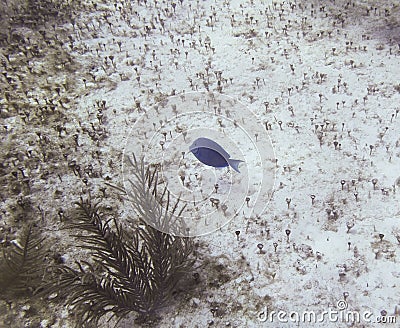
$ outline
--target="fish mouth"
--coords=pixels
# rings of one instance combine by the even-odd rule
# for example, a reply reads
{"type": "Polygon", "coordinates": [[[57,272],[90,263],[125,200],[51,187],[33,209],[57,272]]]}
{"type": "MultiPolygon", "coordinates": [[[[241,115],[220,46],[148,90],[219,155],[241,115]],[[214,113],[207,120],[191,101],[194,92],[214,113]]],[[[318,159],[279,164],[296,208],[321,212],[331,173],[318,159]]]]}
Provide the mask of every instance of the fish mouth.
{"type": "Polygon", "coordinates": [[[195,148],[195,144],[193,142],[189,147],[189,151],[192,152],[193,152],[193,150],[197,149],[195,148]]]}

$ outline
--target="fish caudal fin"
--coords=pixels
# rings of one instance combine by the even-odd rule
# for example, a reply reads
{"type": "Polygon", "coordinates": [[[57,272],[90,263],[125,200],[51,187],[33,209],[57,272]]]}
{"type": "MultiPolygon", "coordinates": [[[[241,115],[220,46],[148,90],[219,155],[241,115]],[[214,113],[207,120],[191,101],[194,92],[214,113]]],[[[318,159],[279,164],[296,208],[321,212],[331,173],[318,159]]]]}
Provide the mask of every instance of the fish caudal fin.
{"type": "Polygon", "coordinates": [[[238,168],[240,163],[245,162],[241,160],[229,159],[228,160],[229,166],[230,166],[236,171],[239,173],[240,173],[239,168],[238,168]]]}

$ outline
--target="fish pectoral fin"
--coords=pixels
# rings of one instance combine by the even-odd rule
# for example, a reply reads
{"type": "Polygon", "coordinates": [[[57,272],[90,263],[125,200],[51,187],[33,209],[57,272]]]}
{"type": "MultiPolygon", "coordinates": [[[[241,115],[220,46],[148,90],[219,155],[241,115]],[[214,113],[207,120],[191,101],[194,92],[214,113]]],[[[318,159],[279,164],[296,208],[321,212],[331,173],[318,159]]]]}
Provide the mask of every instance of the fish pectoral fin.
{"type": "Polygon", "coordinates": [[[239,168],[239,164],[245,161],[240,160],[230,159],[229,159],[228,160],[229,166],[230,166],[236,171],[239,173],[240,173],[239,168]]]}

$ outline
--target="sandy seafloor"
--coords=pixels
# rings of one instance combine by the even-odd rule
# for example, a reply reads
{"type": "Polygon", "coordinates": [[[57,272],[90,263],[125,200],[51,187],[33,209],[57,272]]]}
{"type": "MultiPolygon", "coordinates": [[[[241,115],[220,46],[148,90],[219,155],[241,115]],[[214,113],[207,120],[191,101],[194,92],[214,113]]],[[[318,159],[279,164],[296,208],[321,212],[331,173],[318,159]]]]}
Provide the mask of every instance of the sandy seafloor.
{"type": "MultiPolygon", "coordinates": [[[[304,1],[175,1],[123,1],[109,2],[96,0],[74,15],[76,21],[44,25],[45,37],[30,26],[14,26],[10,33],[29,36],[34,42],[57,35],[62,51],[29,60],[29,69],[13,71],[9,67],[20,66],[21,52],[15,51],[3,69],[17,86],[9,90],[11,96],[28,89],[28,100],[22,96],[15,101],[44,104],[45,100],[63,98],[63,105],[57,104],[57,111],[66,111],[63,120],[41,124],[33,117],[11,111],[1,119],[3,160],[11,165],[10,153],[31,151],[40,158],[39,131],[48,136],[46,147],[51,159],[35,169],[24,166],[23,159],[15,155],[33,184],[29,191],[9,192],[5,177],[1,209],[2,239],[8,226],[14,234],[18,225],[14,223],[13,205],[21,195],[42,211],[36,216],[46,223],[46,238],[56,242],[67,263],[72,263],[80,252],[59,228],[58,212],[60,208],[67,212],[82,193],[100,193],[106,177],[114,183],[122,183],[121,157],[125,149],[144,152],[150,161],[164,161],[164,171],[174,194],[182,193],[189,204],[192,193],[206,193],[205,200],[215,196],[214,183],[220,184],[219,193],[228,207],[228,217],[207,207],[199,210],[195,223],[198,260],[195,266],[201,280],[197,288],[176,298],[160,314],[159,327],[398,327],[400,320],[400,104],[400,7],[396,0],[304,1]],[[182,156],[196,136],[208,136],[224,145],[234,158],[245,160],[240,173],[205,168],[189,154],[182,156]],[[359,313],[360,323],[324,317],[323,322],[310,323],[295,319],[312,310],[318,319],[344,305],[343,313],[359,313]],[[207,89],[218,97],[238,100],[236,109],[224,103],[219,117],[205,109],[207,89]],[[99,175],[89,174],[85,183],[74,174],[62,156],[64,152],[84,168],[90,164],[99,175]],[[158,113],[153,109],[160,99],[173,94],[177,96],[177,113],[161,108],[158,113]],[[240,118],[234,127],[225,110],[237,111],[240,118]],[[200,105],[189,108],[184,103],[197,96],[200,105]],[[164,154],[158,141],[164,140],[163,132],[167,133],[164,154]],[[182,175],[186,176],[187,188],[178,185],[182,175]],[[99,119],[97,113],[103,99],[106,103],[99,119]],[[388,324],[378,323],[385,311],[388,324]],[[272,311],[286,313],[269,319],[272,311]],[[202,175],[201,183],[193,177],[195,173],[202,175]],[[57,84],[61,89],[61,97],[54,88],[57,84]],[[78,134],[78,144],[75,148],[74,134],[78,134]],[[56,143],[66,143],[61,151],[56,143]],[[369,321],[361,319],[366,312],[369,321]],[[39,178],[47,170],[47,178],[39,178]],[[244,197],[250,197],[248,207],[244,197]]],[[[3,302],[1,312],[3,319],[13,313],[18,319],[13,327],[72,327],[73,312],[51,305],[32,314],[27,303],[14,303],[10,308],[3,302]]],[[[106,201],[118,209],[120,221],[132,214],[129,206],[109,197],[106,201]]],[[[119,327],[135,327],[133,314],[119,323],[119,327]]],[[[3,94],[1,101],[3,112],[8,101],[3,94]]],[[[104,321],[100,327],[113,326],[104,321]]]]}

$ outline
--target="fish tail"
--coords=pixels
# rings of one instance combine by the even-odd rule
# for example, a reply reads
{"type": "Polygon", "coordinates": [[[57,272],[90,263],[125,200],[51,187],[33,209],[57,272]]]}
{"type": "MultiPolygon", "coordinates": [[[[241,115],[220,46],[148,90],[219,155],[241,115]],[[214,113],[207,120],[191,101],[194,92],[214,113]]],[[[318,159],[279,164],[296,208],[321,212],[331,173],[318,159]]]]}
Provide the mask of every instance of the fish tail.
{"type": "Polygon", "coordinates": [[[241,160],[229,159],[228,160],[229,165],[233,168],[233,169],[239,173],[240,173],[239,168],[238,168],[240,163],[245,162],[241,160]]]}

